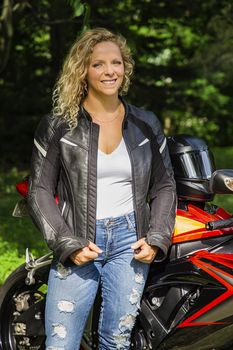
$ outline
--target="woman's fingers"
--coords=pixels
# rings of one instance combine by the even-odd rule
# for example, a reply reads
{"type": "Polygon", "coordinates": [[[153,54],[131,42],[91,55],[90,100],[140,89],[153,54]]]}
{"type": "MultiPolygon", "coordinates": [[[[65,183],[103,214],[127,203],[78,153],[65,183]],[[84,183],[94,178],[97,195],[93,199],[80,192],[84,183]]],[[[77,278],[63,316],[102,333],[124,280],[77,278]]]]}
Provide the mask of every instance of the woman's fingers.
{"type": "Polygon", "coordinates": [[[144,239],[140,239],[131,246],[132,248],[133,250],[134,248],[135,253],[134,257],[135,259],[145,263],[151,263],[154,259],[157,253],[158,249],[158,247],[153,247],[147,244],[145,240],[144,239]]]}
{"type": "Polygon", "coordinates": [[[141,246],[142,246],[146,243],[144,238],[142,238],[140,239],[133,244],[132,243],[131,247],[133,250],[137,250],[141,248],[141,246]]]}
{"type": "Polygon", "coordinates": [[[101,253],[102,252],[100,248],[96,245],[94,243],[90,242],[90,243],[88,246],[76,251],[73,253],[72,253],[70,257],[73,262],[78,265],[81,265],[91,260],[93,260],[97,258],[99,253],[101,253]]]}
{"type": "Polygon", "coordinates": [[[90,249],[89,246],[84,248],[83,249],[83,257],[89,260],[94,259],[98,257],[98,253],[95,251],[90,249]]]}
{"type": "MultiPolygon", "coordinates": [[[[157,247],[152,247],[148,245],[144,238],[141,238],[130,247],[135,251],[134,257],[135,259],[145,263],[151,263],[154,259],[157,253],[158,249],[157,247]]],[[[81,265],[91,260],[95,260],[102,251],[95,243],[91,242],[90,241],[88,246],[76,251],[76,252],[72,253],[70,257],[73,262],[78,265],[81,265]]]]}
{"type": "Polygon", "coordinates": [[[135,259],[146,263],[150,263],[152,258],[152,256],[151,252],[148,251],[143,249],[144,250],[142,250],[137,254],[134,255],[134,257],[135,259]]]}
{"type": "Polygon", "coordinates": [[[95,243],[91,242],[89,242],[88,248],[93,251],[97,253],[102,253],[102,251],[95,243]]]}

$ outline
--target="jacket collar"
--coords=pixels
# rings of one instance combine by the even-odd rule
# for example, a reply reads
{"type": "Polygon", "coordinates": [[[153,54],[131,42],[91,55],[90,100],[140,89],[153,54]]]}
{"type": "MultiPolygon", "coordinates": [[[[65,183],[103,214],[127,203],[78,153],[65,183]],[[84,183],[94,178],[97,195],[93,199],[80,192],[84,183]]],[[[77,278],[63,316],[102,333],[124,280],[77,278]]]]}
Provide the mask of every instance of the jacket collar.
{"type": "Polygon", "coordinates": [[[92,122],[92,119],[90,115],[86,109],[84,107],[82,103],[80,106],[80,107],[78,115],[78,118],[83,118],[87,120],[88,122],[92,122]]]}

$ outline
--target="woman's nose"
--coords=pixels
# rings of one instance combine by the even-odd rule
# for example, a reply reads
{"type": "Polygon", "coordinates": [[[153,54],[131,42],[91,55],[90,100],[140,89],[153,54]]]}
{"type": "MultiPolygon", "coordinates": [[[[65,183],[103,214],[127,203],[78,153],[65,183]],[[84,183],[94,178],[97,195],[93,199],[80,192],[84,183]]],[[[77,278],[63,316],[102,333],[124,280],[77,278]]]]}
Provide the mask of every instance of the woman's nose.
{"type": "Polygon", "coordinates": [[[110,75],[110,76],[114,75],[114,70],[112,65],[111,64],[107,64],[105,68],[105,74],[110,75]]]}

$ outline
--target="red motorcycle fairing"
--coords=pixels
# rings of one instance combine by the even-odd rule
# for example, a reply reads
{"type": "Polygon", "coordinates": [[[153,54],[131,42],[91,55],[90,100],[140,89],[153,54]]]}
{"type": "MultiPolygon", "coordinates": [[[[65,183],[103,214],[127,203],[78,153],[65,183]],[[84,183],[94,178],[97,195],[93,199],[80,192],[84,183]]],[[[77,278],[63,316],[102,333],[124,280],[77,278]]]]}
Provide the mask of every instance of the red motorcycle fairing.
{"type": "MultiPolygon", "coordinates": [[[[227,344],[233,344],[233,274],[232,270],[233,264],[233,235],[233,228],[225,230],[215,230],[213,237],[205,235],[200,240],[193,240],[192,230],[187,231],[187,239],[182,243],[173,244],[166,263],[152,265],[142,302],[141,312],[139,317],[141,325],[144,325],[145,336],[151,345],[151,349],[166,350],[189,350],[231,349],[231,347],[227,348],[227,344]],[[221,335],[227,333],[227,338],[221,335]]],[[[209,216],[203,211],[202,215],[208,222],[209,216]]],[[[222,213],[227,216],[227,212],[222,213]]]]}
{"type": "Polygon", "coordinates": [[[189,258],[192,263],[210,275],[219,282],[225,287],[223,293],[190,317],[186,319],[180,324],[179,323],[178,328],[192,326],[197,326],[213,324],[224,324],[227,322],[216,322],[223,313],[224,310],[225,314],[225,319],[227,318],[227,314],[232,312],[232,307],[231,305],[233,301],[232,297],[233,295],[233,254],[224,254],[212,253],[205,251],[200,251],[195,254],[189,258]]]}
{"type": "Polygon", "coordinates": [[[25,178],[25,179],[16,184],[16,189],[19,194],[23,197],[26,198],[26,197],[28,193],[28,177],[25,178]]]}
{"type": "MultiPolygon", "coordinates": [[[[19,194],[24,198],[26,198],[28,193],[28,185],[29,177],[28,175],[25,179],[16,184],[16,189],[19,194]]],[[[58,204],[59,200],[57,195],[54,196],[56,197],[54,197],[57,204],[58,204]]]]}
{"type": "Polygon", "coordinates": [[[211,231],[206,229],[206,224],[211,221],[217,221],[217,220],[230,218],[231,216],[228,212],[221,208],[217,208],[211,213],[204,210],[193,204],[187,204],[186,210],[177,209],[176,223],[174,232],[173,237],[173,243],[183,243],[189,241],[200,240],[212,237],[220,236],[232,233],[233,228],[226,228],[219,230],[215,230],[211,231]]]}

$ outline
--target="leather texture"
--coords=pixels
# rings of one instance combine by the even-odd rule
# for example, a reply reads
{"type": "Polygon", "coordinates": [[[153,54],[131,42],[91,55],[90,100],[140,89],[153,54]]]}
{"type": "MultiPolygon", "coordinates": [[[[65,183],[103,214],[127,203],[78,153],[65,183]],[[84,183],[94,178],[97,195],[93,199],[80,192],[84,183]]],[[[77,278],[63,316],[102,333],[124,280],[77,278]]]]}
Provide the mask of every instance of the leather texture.
{"type": "MultiPolygon", "coordinates": [[[[71,253],[88,245],[90,241],[95,241],[97,165],[97,159],[99,126],[91,121],[91,118],[82,106],[78,116],[78,125],[71,130],[63,118],[47,116],[42,119],[35,133],[35,143],[32,156],[28,198],[27,198],[29,213],[37,227],[42,232],[49,247],[63,264],[67,260],[71,253]],[[56,193],[59,198],[58,206],[54,198],[56,193]]],[[[122,99],[125,110],[125,117],[123,122],[122,131],[123,136],[131,162],[133,184],[134,206],[138,239],[145,236],[149,244],[160,248],[156,260],[161,261],[166,257],[168,249],[171,243],[171,236],[174,228],[176,209],[176,192],[171,163],[165,137],[158,119],[153,113],[128,104],[122,99]]]]}

